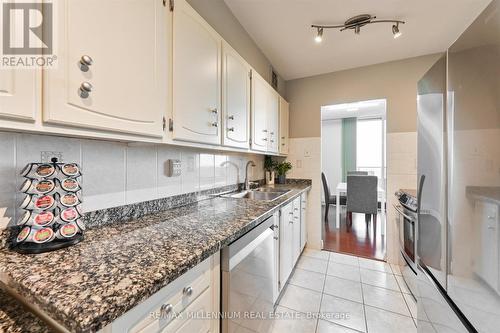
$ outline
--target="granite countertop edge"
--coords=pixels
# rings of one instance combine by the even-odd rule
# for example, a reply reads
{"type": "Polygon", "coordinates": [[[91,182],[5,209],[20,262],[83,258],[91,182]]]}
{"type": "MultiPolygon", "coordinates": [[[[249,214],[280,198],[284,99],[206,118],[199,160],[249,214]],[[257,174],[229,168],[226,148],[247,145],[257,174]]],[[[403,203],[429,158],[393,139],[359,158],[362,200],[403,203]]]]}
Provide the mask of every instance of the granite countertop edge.
{"type": "MultiPolygon", "coordinates": [[[[18,261],[20,255],[12,253],[0,252],[0,284],[5,284],[11,292],[15,290],[17,294],[33,304],[70,331],[83,332],[93,332],[105,327],[134,307],[148,298],[198,264],[234,241],[259,224],[283,206],[291,202],[301,194],[311,189],[311,183],[307,184],[287,184],[282,187],[292,187],[291,192],[273,202],[261,202],[250,200],[226,198],[214,198],[180,207],[169,209],[164,212],[149,217],[149,227],[154,228],[156,224],[168,224],[170,220],[178,220],[183,218],[175,215],[176,210],[188,210],[192,214],[200,214],[204,204],[210,207],[210,201],[217,200],[229,205],[248,204],[250,211],[255,204],[258,215],[250,217],[243,216],[237,229],[220,239],[205,239],[205,244],[197,248],[192,254],[176,263],[163,275],[153,277],[148,280],[141,280],[142,285],[131,294],[127,294],[122,297],[114,295],[110,298],[117,298],[121,301],[111,303],[112,308],[108,302],[105,313],[96,303],[96,311],[85,307],[83,312],[75,314],[74,309],[68,310],[49,294],[41,294],[39,283],[30,284],[30,275],[15,274],[22,270],[18,261]],[[174,216],[163,217],[171,212],[174,216]],[[17,268],[13,272],[12,267],[17,268]]],[[[177,232],[184,232],[183,228],[179,223],[177,232]]],[[[91,243],[94,239],[89,239],[87,243],[87,248],[91,243]]],[[[125,223],[128,227],[135,221],[125,223]]],[[[104,226],[97,229],[105,229],[111,226],[104,226]]],[[[177,227],[169,225],[171,230],[177,227]]],[[[198,230],[189,230],[194,234],[198,230]]],[[[35,258],[33,255],[26,258],[35,258]]],[[[89,295],[93,297],[97,295],[89,295]]]]}

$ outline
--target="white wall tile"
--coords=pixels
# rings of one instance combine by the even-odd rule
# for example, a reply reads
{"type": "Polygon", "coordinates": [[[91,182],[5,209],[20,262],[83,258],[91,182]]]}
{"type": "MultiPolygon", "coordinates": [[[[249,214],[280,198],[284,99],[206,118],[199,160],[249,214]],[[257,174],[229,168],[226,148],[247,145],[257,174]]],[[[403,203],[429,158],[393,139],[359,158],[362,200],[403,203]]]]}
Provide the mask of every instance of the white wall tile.
{"type": "Polygon", "coordinates": [[[82,184],[84,200],[82,207],[86,212],[123,205],[125,204],[126,177],[125,172],[125,165],[126,145],[122,143],[106,142],[94,140],[83,140],[81,144],[82,148],[82,184]]]}
{"type": "Polygon", "coordinates": [[[131,146],[127,147],[126,160],[126,202],[127,204],[157,199],[158,198],[157,185],[157,151],[156,146],[131,146]]]}
{"type": "Polygon", "coordinates": [[[195,150],[187,149],[181,152],[182,173],[181,178],[181,189],[183,193],[195,192],[199,190],[199,154],[195,150]]]}
{"type": "Polygon", "coordinates": [[[213,154],[201,153],[199,156],[200,178],[199,180],[200,190],[210,189],[214,187],[215,169],[215,160],[213,154]]]}
{"type": "Polygon", "coordinates": [[[244,166],[245,168],[244,162],[244,158],[240,155],[232,154],[228,156],[228,160],[230,163],[229,162],[227,166],[228,180],[228,184],[232,184],[241,183],[244,181],[245,174],[244,173],[244,166]]]}
{"type": "Polygon", "coordinates": [[[168,169],[167,166],[168,159],[181,160],[181,152],[180,148],[167,146],[158,146],[158,197],[162,198],[175,195],[182,193],[181,182],[181,176],[173,177],[168,177],[167,174],[168,169]]]}
{"type": "Polygon", "coordinates": [[[234,166],[228,166],[227,163],[228,157],[225,155],[216,154],[214,158],[215,158],[215,166],[214,187],[219,187],[224,186],[228,184],[228,168],[231,167],[234,169],[234,166]]]}
{"type": "Polygon", "coordinates": [[[9,224],[13,224],[16,218],[15,194],[18,188],[16,180],[19,177],[16,168],[15,154],[16,148],[16,135],[12,133],[0,133],[0,203],[0,230],[9,224]]]}

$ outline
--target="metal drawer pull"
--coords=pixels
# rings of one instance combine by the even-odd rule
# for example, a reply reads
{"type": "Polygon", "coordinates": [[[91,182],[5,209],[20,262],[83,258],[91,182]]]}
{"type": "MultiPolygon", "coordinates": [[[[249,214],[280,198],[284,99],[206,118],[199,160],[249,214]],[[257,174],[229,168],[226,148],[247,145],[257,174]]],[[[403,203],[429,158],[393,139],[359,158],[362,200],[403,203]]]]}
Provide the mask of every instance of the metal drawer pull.
{"type": "Polygon", "coordinates": [[[295,212],[296,211],[300,210],[298,208],[294,208],[295,212]]]}
{"type": "Polygon", "coordinates": [[[193,294],[193,290],[192,287],[188,286],[190,287],[184,287],[183,292],[183,294],[187,296],[191,296],[193,294]]]}
{"type": "Polygon", "coordinates": [[[229,120],[234,120],[234,115],[231,115],[229,116],[228,117],[229,120]]]}
{"type": "Polygon", "coordinates": [[[294,219],[299,219],[299,217],[295,216],[294,219]]]}
{"type": "Polygon", "coordinates": [[[216,122],[214,122],[210,125],[213,127],[218,127],[218,123],[216,122]]]}
{"type": "Polygon", "coordinates": [[[266,133],[268,132],[267,129],[264,129],[263,132],[266,133]]]}
{"type": "Polygon", "coordinates": [[[219,113],[218,112],[218,109],[216,108],[212,108],[210,111],[215,114],[219,113]]]}
{"type": "Polygon", "coordinates": [[[88,82],[83,82],[80,87],[79,89],[80,91],[80,97],[83,98],[88,98],[90,93],[91,91],[92,93],[93,88],[92,84],[88,82]]]}
{"type": "Polygon", "coordinates": [[[266,138],[261,139],[264,141],[265,141],[269,140],[266,138]]]}
{"type": "Polygon", "coordinates": [[[289,212],[289,215],[293,215],[293,212],[289,212]]]}
{"type": "Polygon", "coordinates": [[[276,236],[274,236],[273,238],[274,240],[278,240],[280,239],[276,236]]]}
{"type": "Polygon", "coordinates": [[[270,132],[270,135],[274,135],[274,132],[270,132]]]}
{"type": "Polygon", "coordinates": [[[235,131],[234,127],[230,127],[232,128],[228,128],[229,133],[230,132],[234,132],[235,131]]]}
{"type": "Polygon", "coordinates": [[[160,312],[164,315],[170,314],[173,310],[173,305],[171,304],[163,304],[160,309],[160,312]]]}
{"type": "Polygon", "coordinates": [[[270,140],[271,143],[274,143],[274,140],[270,140]]]}
{"type": "Polygon", "coordinates": [[[86,72],[89,70],[89,65],[90,67],[93,63],[93,59],[89,56],[87,55],[83,55],[80,60],[80,67],[81,71],[86,72]]]}
{"type": "Polygon", "coordinates": [[[285,139],[284,135],[283,137],[282,135],[281,139],[285,139]]]}

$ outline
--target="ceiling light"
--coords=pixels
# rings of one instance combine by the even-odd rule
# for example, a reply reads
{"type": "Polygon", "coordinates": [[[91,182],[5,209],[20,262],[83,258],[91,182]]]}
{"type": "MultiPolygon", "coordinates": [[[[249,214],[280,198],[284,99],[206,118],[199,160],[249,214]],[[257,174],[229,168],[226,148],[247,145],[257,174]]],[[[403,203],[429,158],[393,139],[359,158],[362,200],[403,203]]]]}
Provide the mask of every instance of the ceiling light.
{"type": "Polygon", "coordinates": [[[368,24],[381,23],[394,23],[392,30],[394,38],[400,37],[402,33],[399,30],[399,24],[405,24],[405,21],[397,20],[393,19],[383,20],[377,20],[375,16],[368,14],[362,14],[350,18],[342,24],[332,25],[311,25],[311,27],[317,29],[317,35],[315,36],[315,40],[318,44],[322,41],[323,29],[339,29],[340,31],[344,31],[349,29],[354,31],[356,34],[360,34],[361,28],[368,24]]]}
{"type": "Polygon", "coordinates": [[[322,39],[323,33],[323,28],[318,28],[317,30],[317,34],[315,38],[315,42],[317,43],[321,43],[323,38],[322,39]]]}
{"type": "Polygon", "coordinates": [[[401,36],[402,34],[399,29],[399,23],[396,24],[392,26],[392,31],[394,39],[395,39],[401,36]]]}

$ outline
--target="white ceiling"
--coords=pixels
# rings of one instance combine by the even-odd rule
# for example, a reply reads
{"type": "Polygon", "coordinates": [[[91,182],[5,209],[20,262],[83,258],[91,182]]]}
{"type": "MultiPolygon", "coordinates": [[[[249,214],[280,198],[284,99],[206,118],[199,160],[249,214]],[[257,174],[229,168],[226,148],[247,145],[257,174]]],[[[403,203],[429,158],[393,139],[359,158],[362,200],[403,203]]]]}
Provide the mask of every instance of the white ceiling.
{"type": "Polygon", "coordinates": [[[444,51],[465,29],[491,0],[308,0],[224,0],[236,17],[268,58],[279,74],[287,80],[406,58],[444,51]],[[397,39],[392,38],[391,24],[374,24],[363,27],[360,35],[355,35],[352,30],[341,32],[335,29],[325,30],[322,44],[316,44],[313,39],[316,31],[309,26],[313,24],[335,24],[344,22],[347,18],[364,13],[375,15],[379,19],[397,19],[407,21],[399,27],[403,35],[397,39]]]}

